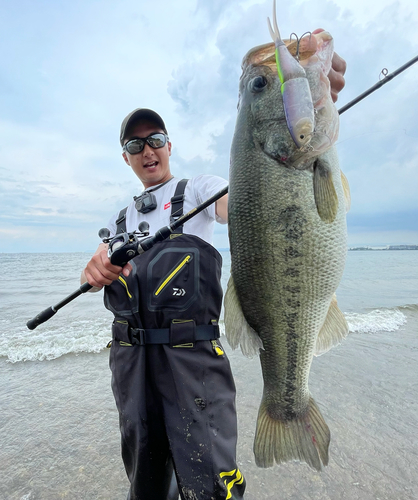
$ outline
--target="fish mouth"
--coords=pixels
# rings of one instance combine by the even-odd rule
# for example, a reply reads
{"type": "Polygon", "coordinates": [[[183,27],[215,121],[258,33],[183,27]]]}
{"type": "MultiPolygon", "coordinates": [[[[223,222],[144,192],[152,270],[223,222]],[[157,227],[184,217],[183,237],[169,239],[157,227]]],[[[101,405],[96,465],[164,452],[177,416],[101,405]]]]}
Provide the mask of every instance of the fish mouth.
{"type": "Polygon", "coordinates": [[[306,155],[307,159],[310,155],[306,154],[310,149],[310,143],[314,134],[309,134],[309,139],[305,145],[299,148],[296,144],[287,126],[286,116],[282,115],[281,116],[269,118],[263,118],[256,121],[256,129],[253,136],[255,142],[263,153],[281,166],[288,168],[292,168],[296,170],[304,170],[308,167],[303,159],[306,155]]]}
{"type": "Polygon", "coordinates": [[[266,118],[260,119],[256,121],[256,130],[254,135],[254,139],[261,151],[273,160],[287,167],[288,160],[292,155],[294,147],[294,143],[287,128],[286,118],[283,115],[278,117],[266,118]]]}
{"type": "Polygon", "coordinates": [[[288,163],[291,157],[291,155],[282,154],[280,155],[275,155],[266,151],[263,152],[270,158],[276,162],[286,167],[292,167],[288,163]]]}
{"type": "Polygon", "coordinates": [[[308,157],[304,159],[305,154],[302,150],[298,149],[292,149],[289,151],[281,151],[277,153],[270,152],[262,148],[264,153],[270,158],[281,166],[289,169],[300,170],[305,170],[309,169],[312,165],[313,161],[312,157],[308,157]]]}
{"type": "Polygon", "coordinates": [[[295,147],[291,138],[287,138],[283,139],[283,133],[276,133],[272,132],[265,137],[265,140],[259,142],[259,147],[264,154],[276,162],[286,167],[291,167],[294,161],[295,147]]]}

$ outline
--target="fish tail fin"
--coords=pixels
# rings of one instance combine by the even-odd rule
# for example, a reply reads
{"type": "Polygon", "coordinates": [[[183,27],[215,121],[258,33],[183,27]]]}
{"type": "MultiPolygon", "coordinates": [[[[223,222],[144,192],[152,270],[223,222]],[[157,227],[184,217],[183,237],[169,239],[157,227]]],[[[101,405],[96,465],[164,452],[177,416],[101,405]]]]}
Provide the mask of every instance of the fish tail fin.
{"type": "Polygon", "coordinates": [[[232,276],[229,279],[224,301],[225,311],[224,319],[225,323],[225,332],[228,342],[233,350],[240,346],[243,353],[246,357],[251,357],[259,354],[259,350],[263,348],[262,341],[254,329],[247,322],[242,311],[235,288],[232,276]]]}
{"type": "Polygon", "coordinates": [[[259,410],[256,433],[254,444],[254,453],[257,466],[265,468],[274,466],[274,460],[277,464],[295,460],[306,463],[314,469],[320,471],[323,465],[327,465],[329,460],[328,451],[330,439],[330,431],[322,415],[313,398],[310,397],[307,411],[303,416],[287,421],[274,419],[269,415],[267,405],[263,399],[259,410]]]}

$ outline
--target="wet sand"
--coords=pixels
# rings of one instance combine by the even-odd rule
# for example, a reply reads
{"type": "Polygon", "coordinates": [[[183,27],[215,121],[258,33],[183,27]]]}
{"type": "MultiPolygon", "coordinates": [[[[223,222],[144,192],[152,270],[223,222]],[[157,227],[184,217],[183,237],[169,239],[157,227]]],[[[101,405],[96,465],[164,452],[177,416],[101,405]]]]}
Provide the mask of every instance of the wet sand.
{"type": "MultiPolygon", "coordinates": [[[[331,430],[330,463],[321,473],[314,472],[306,464],[292,463],[261,470],[255,466],[252,450],[257,412],[262,389],[261,373],[258,359],[247,360],[238,352],[228,352],[237,384],[237,407],[239,419],[238,463],[247,480],[246,500],[343,500],[414,500],[418,498],[418,402],[418,312],[413,308],[407,312],[408,323],[396,332],[381,332],[373,334],[352,334],[341,346],[314,360],[310,380],[310,388],[331,430]]],[[[0,500],[125,500],[128,484],[120,457],[118,419],[111,391],[107,351],[97,354],[67,356],[51,361],[10,364],[0,359],[1,378],[0,383],[0,500]]]]}

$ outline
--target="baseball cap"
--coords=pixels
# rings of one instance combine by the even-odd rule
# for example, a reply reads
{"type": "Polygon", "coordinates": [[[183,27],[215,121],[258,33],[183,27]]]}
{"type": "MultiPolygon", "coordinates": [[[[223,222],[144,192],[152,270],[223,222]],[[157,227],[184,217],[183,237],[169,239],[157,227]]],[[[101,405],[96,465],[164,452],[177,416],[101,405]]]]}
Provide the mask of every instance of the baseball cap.
{"type": "Polygon", "coordinates": [[[161,116],[154,111],[150,109],[144,108],[137,108],[125,117],[121,125],[120,138],[120,142],[122,146],[123,142],[126,137],[127,130],[132,123],[141,120],[147,120],[155,123],[168,135],[165,124],[161,116]]]}

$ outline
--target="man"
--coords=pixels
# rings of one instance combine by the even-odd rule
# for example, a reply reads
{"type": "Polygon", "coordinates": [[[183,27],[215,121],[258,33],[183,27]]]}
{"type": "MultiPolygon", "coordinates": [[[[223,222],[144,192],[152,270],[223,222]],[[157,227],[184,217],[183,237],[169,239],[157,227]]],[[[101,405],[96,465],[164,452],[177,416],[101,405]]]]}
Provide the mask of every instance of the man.
{"type": "MultiPolygon", "coordinates": [[[[169,493],[173,466],[182,499],[243,499],[245,481],[237,466],[235,455],[237,433],[235,409],[235,389],[228,361],[218,340],[219,334],[217,323],[220,312],[222,293],[220,286],[221,257],[211,245],[214,222],[227,223],[227,195],[184,224],[183,234],[155,246],[123,267],[112,265],[107,255],[107,245],[101,244],[83,272],[82,279],[99,289],[106,285],[105,304],[115,315],[110,361],[112,372],[112,387],[119,412],[122,438],[122,456],[131,485],[128,500],[163,500],[177,497],[177,491],[169,493]]],[[[172,176],[169,163],[171,148],[164,120],[155,112],[148,109],[135,109],[122,122],[120,137],[124,159],[144,185],[145,191],[123,211],[112,218],[108,225],[112,237],[122,229],[132,233],[145,220],[150,226],[150,234],[169,224],[170,218],[186,212],[222,189],[227,182],[216,176],[200,175],[184,184],[172,176]]],[[[330,77],[334,102],[344,85],[345,62],[335,54],[330,77]]]]}
{"type": "MultiPolygon", "coordinates": [[[[226,498],[230,492],[232,498],[242,498],[245,482],[235,463],[236,434],[235,389],[228,361],[218,341],[219,334],[218,325],[222,295],[220,284],[221,258],[211,244],[214,220],[227,223],[227,206],[225,198],[197,215],[184,225],[183,234],[141,255],[123,269],[124,283],[135,300],[132,308],[120,280],[121,267],[110,265],[102,244],[84,272],[89,283],[97,287],[108,284],[105,295],[106,305],[115,315],[110,361],[112,372],[112,386],[120,415],[123,460],[131,483],[130,499],[165,499],[172,474],[172,461],[183,498],[226,498]],[[188,255],[194,260],[167,288],[170,292],[159,309],[157,293],[166,280],[188,255]],[[156,337],[143,345],[135,344],[134,331],[137,326],[148,332],[152,330],[156,337]],[[157,344],[159,334],[167,329],[170,334],[169,343],[157,344]],[[148,304],[147,285],[141,278],[150,275],[152,304],[148,304]],[[138,283],[126,272],[143,269],[138,283]],[[141,304],[140,319],[135,316],[136,304],[141,304]],[[207,330],[207,338],[198,337],[207,330]]],[[[134,231],[140,222],[147,220],[151,235],[170,222],[173,207],[178,204],[173,200],[179,179],[172,177],[169,164],[171,148],[164,122],[158,114],[149,109],[137,109],[128,115],[122,124],[120,137],[125,162],[130,166],[146,188],[145,192],[156,197],[152,209],[148,203],[145,214],[135,199],[127,209],[125,224],[128,232],[134,231]]],[[[226,181],[218,177],[203,175],[189,180],[184,188],[183,212],[188,211],[227,185],[226,181]]],[[[107,224],[112,236],[118,232],[116,221],[117,215],[107,224]]]]}

